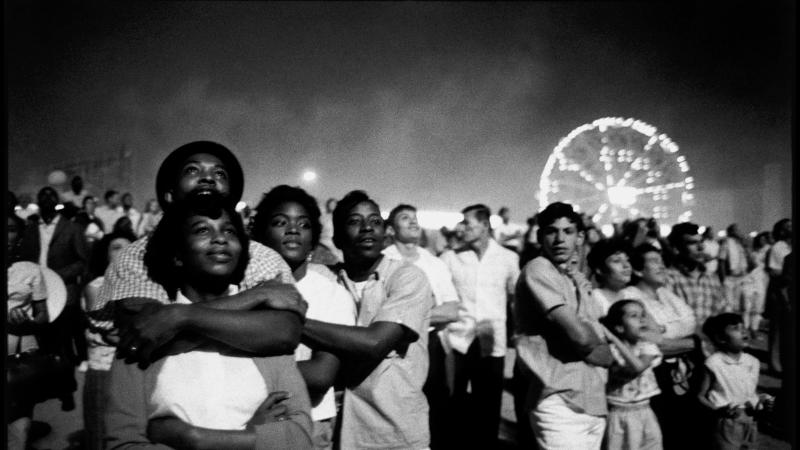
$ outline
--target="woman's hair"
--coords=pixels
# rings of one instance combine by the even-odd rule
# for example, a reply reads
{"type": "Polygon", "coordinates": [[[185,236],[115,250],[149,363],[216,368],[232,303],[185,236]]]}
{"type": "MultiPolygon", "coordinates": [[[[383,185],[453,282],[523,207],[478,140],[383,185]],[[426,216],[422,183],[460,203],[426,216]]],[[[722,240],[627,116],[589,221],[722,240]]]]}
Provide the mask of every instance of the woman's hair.
{"type": "Polygon", "coordinates": [[[251,221],[251,234],[256,241],[262,241],[270,220],[270,213],[283,204],[290,202],[295,202],[302,206],[306,211],[309,217],[311,223],[312,241],[312,248],[318,244],[322,228],[320,220],[321,213],[316,199],[304,190],[298,187],[293,187],[286,185],[280,185],[275,187],[264,195],[255,209],[256,213],[255,217],[251,221]]]}
{"type": "Polygon", "coordinates": [[[178,289],[182,283],[184,276],[182,268],[176,265],[176,260],[184,247],[186,238],[183,228],[184,222],[191,216],[198,215],[218,219],[224,212],[228,214],[241,244],[241,253],[237,266],[231,276],[228,284],[238,284],[244,277],[244,273],[249,261],[249,241],[241,218],[235,211],[232,205],[217,196],[213,199],[202,199],[198,201],[186,201],[177,203],[167,210],[148,241],[144,258],[144,263],[150,278],[163,286],[171,299],[175,298],[178,289]]]}
{"type": "Polygon", "coordinates": [[[632,299],[621,299],[611,305],[606,316],[599,321],[615,334],[617,334],[615,327],[622,324],[622,320],[624,316],[626,306],[632,304],[637,304],[643,308],[644,308],[643,304],[640,301],[632,299]]]}
{"type": "Polygon", "coordinates": [[[368,196],[366,192],[362,190],[353,190],[344,196],[337,204],[332,214],[333,230],[333,242],[336,247],[342,249],[344,242],[343,242],[345,231],[347,218],[351,210],[360,203],[365,202],[371,203],[379,210],[378,204],[368,196]]]}

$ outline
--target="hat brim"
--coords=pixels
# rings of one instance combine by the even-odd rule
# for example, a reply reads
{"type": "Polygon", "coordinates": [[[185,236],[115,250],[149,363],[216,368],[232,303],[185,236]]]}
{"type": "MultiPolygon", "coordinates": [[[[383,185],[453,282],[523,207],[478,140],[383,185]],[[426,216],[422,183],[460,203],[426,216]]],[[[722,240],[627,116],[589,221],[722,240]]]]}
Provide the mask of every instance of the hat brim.
{"type": "Polygon", "coordinates": [[[46,304],[48,312],[49,321],[52,322],[58,317],[63,310],[65,306],[67,298],[67,293],[65,285],[60,276],[53,270],[45,267],[41,267],[43,277],[47,290],[47,295],[46,304]]]}

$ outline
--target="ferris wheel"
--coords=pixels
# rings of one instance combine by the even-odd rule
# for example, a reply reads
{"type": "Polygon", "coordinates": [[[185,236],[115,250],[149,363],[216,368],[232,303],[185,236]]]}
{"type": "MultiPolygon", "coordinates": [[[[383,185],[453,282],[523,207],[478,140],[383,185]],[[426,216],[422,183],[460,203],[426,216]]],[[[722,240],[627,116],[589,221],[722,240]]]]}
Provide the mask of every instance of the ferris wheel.
{"type": "Polygon", "coordinates": [[[608,117],[579,126],[562,138],[549,157],[540,180],[539,200],[541,208],[555,201],[570,203],[577,209],[590,215],[594,223],[600,225],[613,223],[636,217],[652,217],[664,223],[689,221],[694,200],[694,179],[690,174],[686,157],[678,153],[678,145],[654,127],[638,120],[608,117]]]}

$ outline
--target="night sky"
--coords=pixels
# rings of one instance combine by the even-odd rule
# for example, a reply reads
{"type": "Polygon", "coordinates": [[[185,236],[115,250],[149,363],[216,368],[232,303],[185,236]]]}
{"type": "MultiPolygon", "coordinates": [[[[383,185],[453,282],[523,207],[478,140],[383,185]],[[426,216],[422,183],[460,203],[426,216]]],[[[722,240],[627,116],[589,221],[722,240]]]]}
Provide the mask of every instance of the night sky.
{"type": "Polygon", "coordinates": [[[795,7],[793,1],[711,2],[375,3],[307,3],[212,2],[67,3],[15,1],[6,2],[6,65],[10,189],[34,193],[59,164],[116,153],[123,147],[133,152],[133,183],[128,186],[91,186],[97,196],[112,187],[133,192],[138,208],[154,194],[154,174],[165,154],[180,145],[199,138],[218,141],[234,149],[246,170],[245,200],[252,204],[268,189],[279,183],[300,184],[303,170],[313,168],[320,178],[307,188],[317,198],[338,197],[355,188],[367,189],[386,209],[405,201],[424,209],[457,211],[471,202],[511,208],[513,221],[521,222],[539,208],[534,197],[545,162],[560,138],[578,126],[606,116],[633,117],[657,127],[678,143],[696,181],[694,221],[720,229],[736,220],[745,230],[764,229],[791,212],[791,174],[795,47],[795,7]]]}

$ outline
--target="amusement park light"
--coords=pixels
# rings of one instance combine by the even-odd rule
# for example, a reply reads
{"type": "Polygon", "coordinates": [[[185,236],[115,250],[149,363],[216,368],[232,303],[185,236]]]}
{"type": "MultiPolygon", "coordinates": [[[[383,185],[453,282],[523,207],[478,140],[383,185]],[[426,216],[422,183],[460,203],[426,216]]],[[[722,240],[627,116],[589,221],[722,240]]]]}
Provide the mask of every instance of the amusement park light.
{"type": "Polygon", "coordinates": [[[652,217],[669,223],[689,220],[695,199],[693,192],[695,185],[686,156],[679,154],[679,147],[671,138],[653,126],[634,118],[604,117],[576,128],[558,142],[546,163],[539,182],[539,202],[541,208],[554,201],[566,201],[589,212],[597,224],[618,222],[636,216],[652,217]]]}
{"type": "Polygon", "coordinates": [[[315,171],[311,170],[307,170],[302,174],[302,178],[304,182],[312,182],[316,180],[317,179],[317,175],[315,171]]]}
{"type": "Polygon", "coordinates": [[[609,200],[613,205],[623,208],[628,208],[635,204],[637,195],[637,188],[626,186],[618,186],[620,185],[607,188],[609,200]]]}

